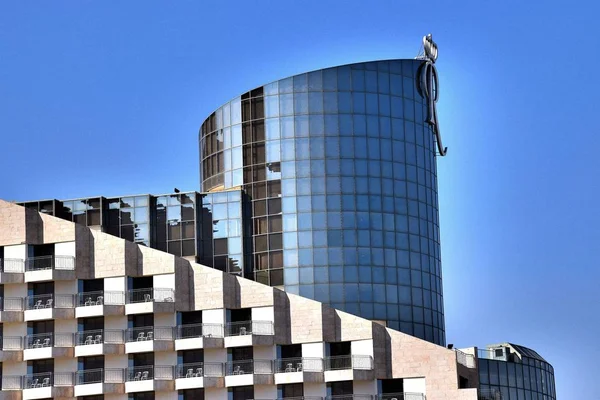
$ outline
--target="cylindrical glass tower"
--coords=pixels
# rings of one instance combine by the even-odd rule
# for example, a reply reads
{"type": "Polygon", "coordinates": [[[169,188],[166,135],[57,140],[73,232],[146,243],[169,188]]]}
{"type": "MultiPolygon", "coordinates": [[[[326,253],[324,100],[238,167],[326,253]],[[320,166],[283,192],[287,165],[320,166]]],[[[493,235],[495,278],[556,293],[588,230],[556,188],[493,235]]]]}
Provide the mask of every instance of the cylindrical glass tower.
{"type": "Polygon", "coordinates": [[[427,123],[427,102],[418,90],[422,60],[390,60],[346,65],[293,76],[249,91],[218,109],[202,125],[200,135],[201,189],[208,192],[242,186],[249,198],[247,226],[245,276],[329,304],[336,308],[370,319],[385,321],[389,327],[443,345],[445,341],[440,254],[435,142],[432,130],[427,123]]]}

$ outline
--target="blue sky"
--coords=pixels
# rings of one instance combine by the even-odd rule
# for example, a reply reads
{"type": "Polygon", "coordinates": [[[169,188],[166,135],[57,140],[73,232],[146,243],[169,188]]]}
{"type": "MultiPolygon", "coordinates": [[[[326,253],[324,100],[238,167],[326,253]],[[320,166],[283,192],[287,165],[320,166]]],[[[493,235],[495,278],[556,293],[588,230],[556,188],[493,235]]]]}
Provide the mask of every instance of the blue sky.
{"type": "Polygon", "coordinates": [[[597,398],[600,319],[600,269],[596,252],[600,244],[600,211],[596,203],[600,192],[599,130],[597,123],[599,80],[594,70],[600,60],[600,31],[595,15],[600,9],[594,2],[450,1],[409,2],[393,1],[141,1],[67,1],[35,2],[3,1],[0,6],[0,199],[21,200],[171,191],[174,186],[188,191],[198,188],[197,131],[203,119],[223,102],[258,85],[303,71],[365,60],[415,57],[423,34],[432,32],[440,50],[438,65],[441,86],[438,114],[448,157],[438,159],[447,338],[457,346],[511,341],[535,348],[555,366],[559,400],[597,398]]]}

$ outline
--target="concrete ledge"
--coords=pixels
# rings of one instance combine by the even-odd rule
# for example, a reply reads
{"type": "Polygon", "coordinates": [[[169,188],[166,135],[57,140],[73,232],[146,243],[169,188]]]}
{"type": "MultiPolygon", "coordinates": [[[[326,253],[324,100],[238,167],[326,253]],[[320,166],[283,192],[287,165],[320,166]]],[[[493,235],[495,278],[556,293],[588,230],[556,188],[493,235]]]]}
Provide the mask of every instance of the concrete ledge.
{"type": "Polygon", "coordinates": [[[6,361],[18,362],[23,361],[23,351],[21,350],[10,351],[6,350],[1,350],[0,353],[0,362],[8,362],[6,361]]]}
{"type": "Polygon", "coordinates": [[[23,322],[24,320],[24,312],[22,311],[0,311],[0,322],[23,322]]]}
{"type": "Polygon", "coordinates": [[[4,272],[0,273],[0,284],[19,283],[23,283],[24,281],[24,273],[9,273],[4,272]]]}
{"type": "Polygon", "coordinates": [[[5,390],[0,392],[0,400],[22,400],[22,391],[10,390],[5,390]]]}

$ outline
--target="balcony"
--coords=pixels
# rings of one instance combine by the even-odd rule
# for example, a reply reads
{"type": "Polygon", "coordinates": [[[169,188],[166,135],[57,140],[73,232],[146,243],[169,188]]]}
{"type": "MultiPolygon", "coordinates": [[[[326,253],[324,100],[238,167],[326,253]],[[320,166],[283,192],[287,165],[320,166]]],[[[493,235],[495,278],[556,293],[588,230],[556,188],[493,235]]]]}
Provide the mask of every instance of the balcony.
{"type": "Polygon", "coordinates": [[[22,388],[23,376],[16,376],[10,375],[8,376],[3,376],[2,383],[2,400],[22,400],[22,388]]]}
{"type": "Polygon", "coordinates": [[[0,362],[13,361],[23,361],[23,337],[10,337],[6,336],[2,337],[0,335],[0,362]]]}
{"type": "Polygon", "coordinates": [[[231,322],[226,324],[225,329],[225,338],[224,343],[225,347],[256,346],[270,346],[274,345],[274,333],[273,322],[269,321],[245,321],[243,322],[231,322]]]}
{"type": "Polygon", "coordinates": [[[424,394],[420,393],[392,393],[388,394],[382,394],[378,396],[378,400],[424,400],[426,399],[424,394]]]}
{"type": "Polygon", "coordinates": [[[75,280],[75,257],[71,256],[65,256],[55,255],[53,256],[46,256],[32,257],[25,260],[25,267],[24,282],[32,282],[58,280],[75,280]]]}
{"type": "Polygon", "coordinates": [[[136,289],[127,291],[126,298],[125,312],[128,316],[130,314],[151,313],[171,313],[175,312],[174,294],[174,290],[169,288],[147,288],[145,289],[136,289]]]}
{"type": "Polygon", "coordinates": [[[274,381],[273,376],[273,361],[269,360],[245,360],[241,361],[230,361],[225,364],[225,373],[226,371],[225,384],[228,387],[235,386],[258,385],[272,385],[274,381]]]}
{"type": "Polygon", "coordinates": [[[48,294],[28,296],[25,299],[25,305],[24,320],[29,321],[55,319],[71,319],[75,318],[74,308],[75,304],[75,295],[71,294],[58,294],[56,295],[48,294]]]}
{"type": "Polygon", "coordinates": [[[0,322],[22,322],[24,319],[24,299],[20,297],[6,297],[4,298],[0,297],[0,322]]]}
{"type": "Polygon", "coordinates": [[[126,378],[125,389],[126,393],[153,391],[174,391],[174,366],[141,366],[137,367],[128,368],[126,372],[126,378]]]}
{"type": "Polygon", "coordinates": [[[125,332],[124,330],[92,330],[90,331],[77,332],[75,335],[75,357],[90,356],[108,354],[124,354],[125,332]]]}
{"type": "Polygon", "coordinates": [[[75,373],[74,397],[108,394],[121,394],[125,393],[125,369],[95,369],[89,370],[79,371],[75,373]]]}
{"type": "Polygon", "coordinates": [[[131,328],[126,330],[125,335],[125,353],[131,353],[151,352],[160,351],[174,351],[174,327],[138,327],[136,328],[131,328]]]}
{"type": "Polygon", "coordinates": [[[275,374],[274,376],[275,384],[301,383],[306,382],[311,383],[324,382],[324,360],[321,358],[297,357],[299,358],[288,358],[275,360],[275,374]]]}
{"type": "Polygon", "coordinates": [[[180,364],[176,368],[175,390],[212,387],[224,387],[224,365],[221,363],[205,363],[200,362],[196,363],[180,364]]]}
{"type": "Polygon", "coordinates": [[[0,259],[0,284],[11,283],[24,283],[24,260],[20,259],[8,259],[0,259]]]}
{"type": "Polygon", "coordinates": [[[116,291],[98,291],[94,292],[77,293],[77,301],[75,311],[75,318],[81,318],[98,316],[125,315],[125,293],[116,291]]]}
{"type": "Polygon", "coordinates": [[[457,349],[455,349],[456,358],[458,364],[470,369],[475,368],[476,368],[475,357],[473,354],[469,354],[464,352],[457,349]]]}
{"type": "Polygon", "coordinates": [[[223,324],[188,324],[186,325],[179,325],[176,329],[175,350],[199,349],[206,348],[221,348],[224,346],[223,331],[223,324]]]}
{"type": "Polygon", "coordinates": [[[68,357],[73,357],[74,353],[73,349],[74,345],[74,334],[70,333],[42,333],[40,334],[34,334],[25,336],[25,349],[23,352],[23,357],[24,361],[40,359],[68,357]]]}
{"type": "Polygon", "coordinates": [[[325,382],[329,382],[351,380],[374,380],[374,370],[373,358],[368,355],[345,355],[343,356],[334,356],[325,358],[325,372],[324,374],[325,382]]]}
{"type": "Polygon", "coordinates": [[[71,398],[73,397],[73,373],[40,373],[28,375],[22,377],[22,396],[23,400],[43,399],[56,397],[71,398]]]}

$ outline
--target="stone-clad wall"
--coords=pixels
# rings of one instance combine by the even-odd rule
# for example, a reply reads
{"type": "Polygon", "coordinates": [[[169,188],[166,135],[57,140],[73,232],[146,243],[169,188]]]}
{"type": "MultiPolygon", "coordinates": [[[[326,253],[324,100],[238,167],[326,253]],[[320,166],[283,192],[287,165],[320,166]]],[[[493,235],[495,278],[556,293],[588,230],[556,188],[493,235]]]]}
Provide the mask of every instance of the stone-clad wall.
{"type": "Polygon", "coordinates": [[[277,344],[346,341],[367,341],[372,340],[376,379],[397,378],[425,378],[427,400],[477,400],[476,389],[458,389],[458,370],[455,352],[409,335],[383,327],[377,323],[337,310],[318,302],[295,295],[252,281],[223,273],[217,270],[188,261],[160,251],[142,246],[50,216],[36,213],[32,214],[25,208],[0,200],[0,246],[21,244],[26,241],[30,244],[75,241],[77,253],[77,277],[81,279],[167,274],[175,273],[177,311],[261,307],[274,307],[276,340],[277,344]]]}

